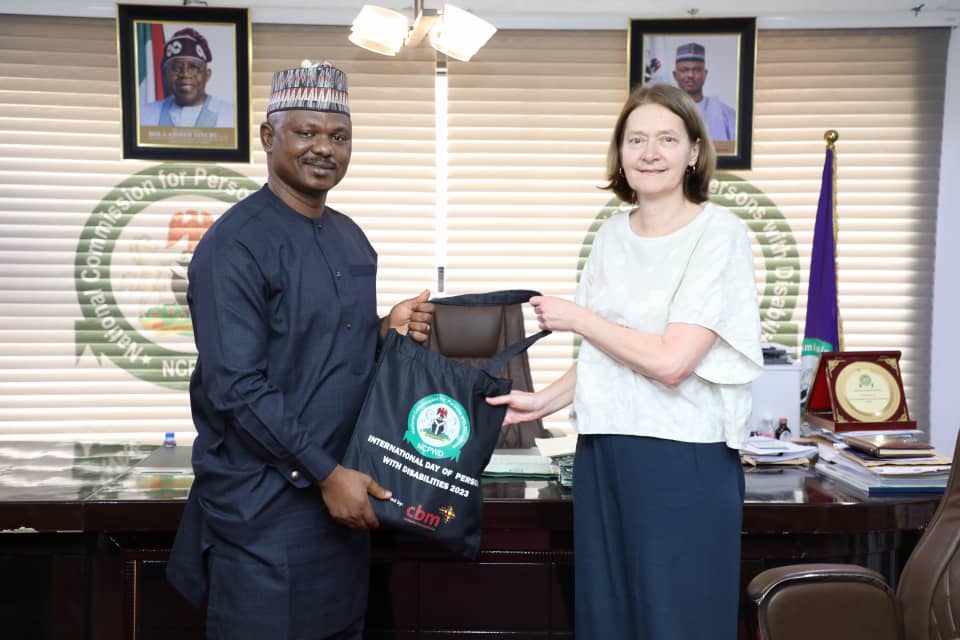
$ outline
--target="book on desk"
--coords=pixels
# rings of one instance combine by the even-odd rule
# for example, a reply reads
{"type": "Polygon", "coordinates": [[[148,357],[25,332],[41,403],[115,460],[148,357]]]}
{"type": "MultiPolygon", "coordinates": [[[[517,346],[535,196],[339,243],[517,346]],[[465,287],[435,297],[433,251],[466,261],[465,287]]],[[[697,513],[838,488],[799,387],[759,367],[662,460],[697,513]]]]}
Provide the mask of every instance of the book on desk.
{"type": "Polygon", "coordinates": [[[844,442],[850,447],[876,458],[897,458],[928,457],[936,455],[932,445],[918,434],[912,433],[891,433],[893,434],[855,435],[848,434],[843,437],[844,442]]]}

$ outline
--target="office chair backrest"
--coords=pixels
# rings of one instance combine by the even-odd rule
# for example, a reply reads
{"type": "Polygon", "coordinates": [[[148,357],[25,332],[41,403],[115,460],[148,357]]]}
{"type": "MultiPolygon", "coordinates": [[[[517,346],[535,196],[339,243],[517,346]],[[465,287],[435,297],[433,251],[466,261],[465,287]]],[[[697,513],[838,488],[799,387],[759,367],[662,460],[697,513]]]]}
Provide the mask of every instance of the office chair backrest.
{"type": "MultiPolygon", "coordinates": [[[[524,338],[525,334],[521,304],[474,306],[447,304],[437,304],[430,336],[427,344],[429,348],[446,356],[476,366],[481,366],[484,362],[510,344],[524,338]]],[[[509,426],[503,430],[497,448],[526,448],[535,446],[534,437],[548,437],[540,420],[509,426]]],[[[528,356],[525,352],[510,361],[498,375],[511,378],[515,390],[532,391],[533,387],[528,356]]]]}
{"type": "Polygon", "coordinates": [[[905,566],[898,584],[897,595],[900,602],[906,640],[945,640],[960,637],[960,548],[960,467],[960,434],[958,434],[950,477],[943,497],[938,508],[905,566]]]}

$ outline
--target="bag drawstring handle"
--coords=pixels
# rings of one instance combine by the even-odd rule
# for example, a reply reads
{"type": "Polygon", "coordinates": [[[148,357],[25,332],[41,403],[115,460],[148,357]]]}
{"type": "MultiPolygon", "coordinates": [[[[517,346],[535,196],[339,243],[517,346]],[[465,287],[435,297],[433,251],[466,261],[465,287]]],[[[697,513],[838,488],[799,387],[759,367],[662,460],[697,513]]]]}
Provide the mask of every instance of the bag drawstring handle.
{"type": "Polygon", "coordinates": [[[483,365],[482,369],[493,377],[514,357],[525,351],[536,342],[552,332],[548,330],[543,330],[538,333],[516,342],[510,345],[500,352],[492,357],[483,365]]]}
{"type": "Polygon", "coordinates": [[[502,290],[492,292],[465,294],[447,297],[429,299],[430,303],[445,305],[468,306],[502,306],[526,303],[531,297],[543,295],[539,292],[532,290],[502,290]]]}
{"type": "MultiPolygon", "coordinates": [[[[531,297],[543,295],[539,292],[532,290],[503,290],[491,292],[459,295],[429,300],[433,304],[464,306],[502,306],[526,303],[531,297]]],[[[481,369],[492,376],[505,367],[510,360],[525,351],[536,342],[552,332],[548,330],[544,330],[513,343],[487,360],[481,369]]]]}

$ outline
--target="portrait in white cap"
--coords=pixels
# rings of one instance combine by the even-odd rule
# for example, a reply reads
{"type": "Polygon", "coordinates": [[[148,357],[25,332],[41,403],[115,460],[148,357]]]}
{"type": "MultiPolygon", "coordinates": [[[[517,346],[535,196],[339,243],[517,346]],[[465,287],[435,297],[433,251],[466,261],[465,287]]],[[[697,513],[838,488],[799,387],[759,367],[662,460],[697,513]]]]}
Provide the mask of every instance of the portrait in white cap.
{"type": "Polygon", "coordinates": [[[233,100],[219,97],[213,93],[214,79],[220,81],[216,84],[232,97],[233,71],[233,46],[215,46],[209,33],[220,37],[224,28],[211,25],[188,26],[178,25],[161,25],[165,36],[160,60],[159,77],[162,81],[157,88],[158,99],[140,105],[140,124],[144,126],[167,127],[234,127],[237,120],[233,100]]]}

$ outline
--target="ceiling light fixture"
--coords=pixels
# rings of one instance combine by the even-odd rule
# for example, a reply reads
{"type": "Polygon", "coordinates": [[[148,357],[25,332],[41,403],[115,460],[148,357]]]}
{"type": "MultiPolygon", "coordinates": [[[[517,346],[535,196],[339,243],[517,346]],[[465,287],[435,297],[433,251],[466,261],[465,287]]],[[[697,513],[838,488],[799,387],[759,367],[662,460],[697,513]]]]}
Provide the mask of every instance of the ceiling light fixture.
{"type": "Polygon", "coordinates": [[[423,9],[423,0],[414,0],[414,24],[410,26],[406,14],[374,5],[364,5],[353,22],[349,40],[360,47],[384,55],[395,55],[404,45],[415,46],[428,34],[431,45],[438,51],[457,60],[468,61],[490,38],[497,30],[493,25],[473,14],[450,4],[445,4],[440,11],[423,9]]]}
{"type": "Polygon", "coordinates": [[[435,49],[453,58],[463,61],[469,61],[477,52],[493,35],[497,29],[488,22],[479,17],[452,4],[445,4],[439,18],[430,32],[430,42],[435,49]]]}
{"type": "Polygon", "coordinates": [[[379,54],[394,56],[404,44],[408,31],[408,24],[407,17],[399,12],[373,5],[364,5],[354,20],[349,40],[356,45],[379,54]]]}

